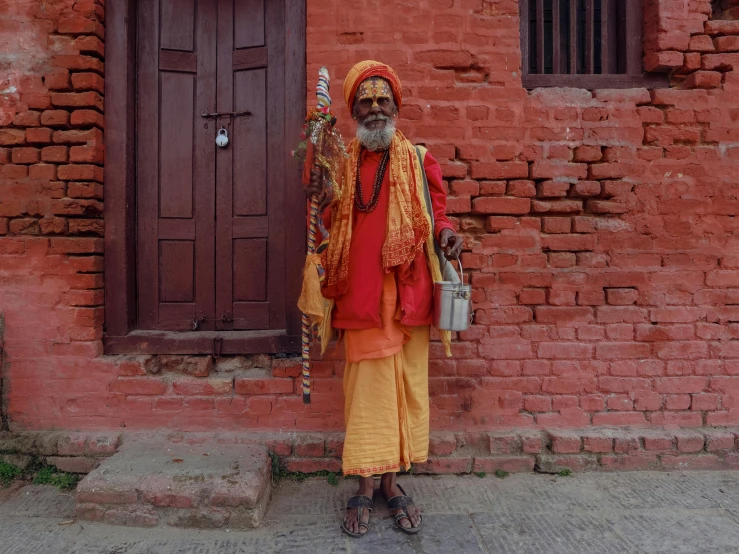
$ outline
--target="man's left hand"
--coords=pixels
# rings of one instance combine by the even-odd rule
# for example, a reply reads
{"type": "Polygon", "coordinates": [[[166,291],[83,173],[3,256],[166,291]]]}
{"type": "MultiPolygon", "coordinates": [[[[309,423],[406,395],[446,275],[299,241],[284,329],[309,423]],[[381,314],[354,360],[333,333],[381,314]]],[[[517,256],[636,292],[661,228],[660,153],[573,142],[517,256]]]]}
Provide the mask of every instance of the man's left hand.
{"type": "Polygon", "coordinates": [[[447,259],[451,260],[458,259],[462,249],[463,243],[462,237],[458,236],[453,230],[446,228],[441,231],[439,239],[439,243],[447,259]]]}

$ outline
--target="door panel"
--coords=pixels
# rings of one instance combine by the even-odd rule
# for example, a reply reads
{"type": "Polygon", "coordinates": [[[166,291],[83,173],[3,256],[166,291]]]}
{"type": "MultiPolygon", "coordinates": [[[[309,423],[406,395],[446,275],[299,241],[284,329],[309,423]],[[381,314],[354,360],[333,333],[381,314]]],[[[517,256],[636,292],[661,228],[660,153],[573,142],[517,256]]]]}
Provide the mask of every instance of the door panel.
{"type": "Polygon", "coordinates": [[[266,69],[254,69],[246,71],[238,71],[234,73],[234,89],[235,111],[250,110],[253,115],[246,120],[238,118],[234,124],[234,138],[239,150],[233,161],[233,195],[234,199],[233,216],[266,214],[267,143],[266,96],[266,69]]]}
{"type": "Polygon", "coordinates": [[[161,19],[161,35],[160,48],[164,49],[190,51],[194,51],[195,19],[195,0],[178,0],[174,2],[162,2],[160,7],[161,19]]]}
{"type": "Polygon", "coordinates": [[[187,73],[161,72],[161,97],[167,101],[161,103],[160,127],[164,132],[160,133],[159,148],[160,165],[159,170],[159,213],[159,218],[192,218],[193,176],[192,154],[193,150],[193,117],[183,117],[183,114],[194,114],[194,100],[195,76],[187,73]]]}
{"type": "Polygon", "coordinates": [[[234,44],[234,48],[239,49],[265,45],[265,35],[264,31],[265,25],[265,2],[270,0],[235,0],[233,4],[234,44]]]}
{"type": "Polygon", "coordinates": [[[245,240],[234,240],[233,265],[234,301],[267,301],[267,286],[265,269],[267,261],[267,239],[249,239],[245,240]]]}
{"type": "Polygon", "coordinates": [[[162,302],[194,302],[194,276],[192,271],[183,271],[183,268],[194,268],[194,262],[193,241],[160,241],[160,298],[162,302]]]}

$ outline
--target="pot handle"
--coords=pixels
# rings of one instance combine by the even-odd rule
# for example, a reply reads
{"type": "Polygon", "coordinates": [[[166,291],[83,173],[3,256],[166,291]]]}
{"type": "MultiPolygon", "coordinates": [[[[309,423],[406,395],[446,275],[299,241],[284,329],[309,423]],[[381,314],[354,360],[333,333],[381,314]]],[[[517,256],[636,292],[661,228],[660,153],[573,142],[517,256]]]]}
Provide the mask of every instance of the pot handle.
{"type": "MultiPolygon", "coordinates": [[[[464,276],[462,264],[461,260],[461,256],[456,258],[459,265],[460,283],[462,285],[464,285],[464,276]]],[[[442,268],[442,279],[447,265],[451,265],[450,260],[443,256],[444,265],[442,268]]]]}

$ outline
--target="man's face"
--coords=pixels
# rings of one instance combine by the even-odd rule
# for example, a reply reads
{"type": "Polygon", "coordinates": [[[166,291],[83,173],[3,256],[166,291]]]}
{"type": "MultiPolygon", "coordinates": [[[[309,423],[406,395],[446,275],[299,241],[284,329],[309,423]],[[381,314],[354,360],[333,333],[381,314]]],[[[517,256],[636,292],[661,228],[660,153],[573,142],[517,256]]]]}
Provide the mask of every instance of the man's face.
{"type": "Polygon", "coordinates": [[[387,118],[393,118],[397,113],[397,107],[395,103],[391,87],[387,81],[379,77],[372,77],[362,82],[359,86],[356,93],[354,107],[354,115],[360,125],[364,125],[367,129],[372,131],[384,129],[387,123],[387,118]],[[383,117],[369,117],[378,115],[383,117]],[[368,118],[370,119],[365,123],[368,118]]]}

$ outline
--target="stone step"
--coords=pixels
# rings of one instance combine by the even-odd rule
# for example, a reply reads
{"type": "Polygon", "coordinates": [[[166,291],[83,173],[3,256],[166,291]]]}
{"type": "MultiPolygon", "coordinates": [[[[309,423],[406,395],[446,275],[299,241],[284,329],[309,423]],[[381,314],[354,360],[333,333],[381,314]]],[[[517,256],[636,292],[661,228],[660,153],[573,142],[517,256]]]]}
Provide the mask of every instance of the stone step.
{"type": "Polygon", "coordinates": [[[271,462],[265,447],[258,445],[175,444],[164,442],[127,441],[116,454],[105,460],[79,483],[76,495],[76,513],[78,519],[124,525],[145,526],[164,525],[178,527],[245,529],[259,527],[266,509],[271,489],[271,462]]]}

